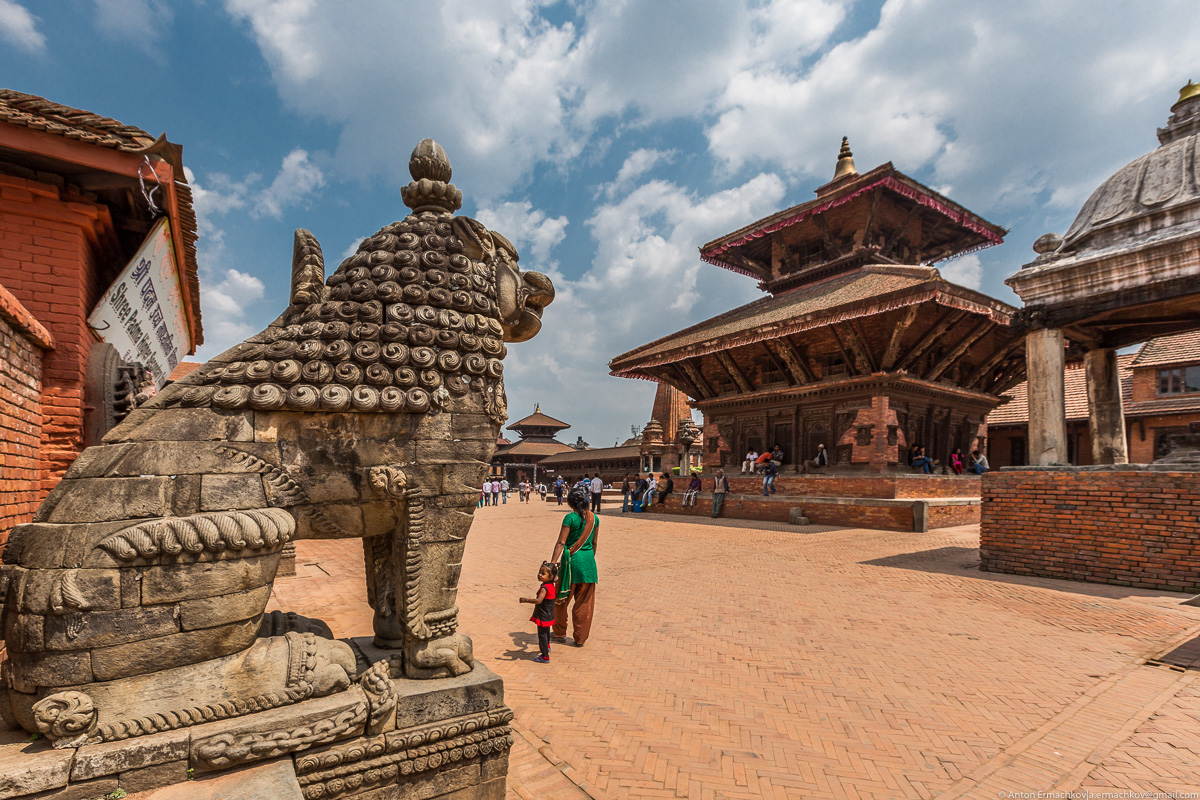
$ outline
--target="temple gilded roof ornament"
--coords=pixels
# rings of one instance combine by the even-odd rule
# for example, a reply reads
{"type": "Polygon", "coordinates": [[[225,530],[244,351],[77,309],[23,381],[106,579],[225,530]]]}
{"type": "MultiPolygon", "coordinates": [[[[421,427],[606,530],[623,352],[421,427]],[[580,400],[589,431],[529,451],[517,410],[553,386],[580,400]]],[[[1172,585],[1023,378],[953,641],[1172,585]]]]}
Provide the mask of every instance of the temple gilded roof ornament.
{"type": "Polygon", "coordinates": [[[848,143],[848,137],[843,136],[841,145],[834,175],[832,180],[836,181],[843,177],[858,174],[853,157],[853,155],[848,143]]]}

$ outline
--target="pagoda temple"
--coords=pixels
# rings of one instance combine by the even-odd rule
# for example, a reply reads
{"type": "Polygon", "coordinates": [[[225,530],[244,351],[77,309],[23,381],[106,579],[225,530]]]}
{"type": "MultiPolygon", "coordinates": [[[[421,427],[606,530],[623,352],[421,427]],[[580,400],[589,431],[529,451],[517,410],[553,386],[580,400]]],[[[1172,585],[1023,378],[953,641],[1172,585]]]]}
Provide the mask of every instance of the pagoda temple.
{"type": "Polygon", "coordinates": [[[782,445],[786,472],[826,444],[834,471],[908,471],[907,448],[915,442],[943,464],[954,446],[967,451],[985,445],[987,413],[1004,401],[1000,394],[1025,379],[1024,339],[1009,330],[1017,309],[979,292],[949,282],[930,264],[1001,243],[1006,232],[886,164],[858,174],[847,142],[844,138],[833,180],[817,189],[815,199],[769,216],[701,247],[703,261],[755,278],[768,296],[620,355],[609,363],[613,375],[661,381],[684,391],[704,415],[704,466],[737,466],[746,452],[782,445]]]}
{"type": "Polygon", "coordinates": [[[534,482],[539,478],[536,467],[543,458],[558,453],[574,451],[572,447],[555,439],[558,432],[570,428],[569,424],[543,414],[538,403],[533,414],[509,425],[507,429],[516,432],[521,438],[515,443],[497,448],[492,461],[492,474],[498,477],[504,477],[512,484],[524,477],[534,482]]]}

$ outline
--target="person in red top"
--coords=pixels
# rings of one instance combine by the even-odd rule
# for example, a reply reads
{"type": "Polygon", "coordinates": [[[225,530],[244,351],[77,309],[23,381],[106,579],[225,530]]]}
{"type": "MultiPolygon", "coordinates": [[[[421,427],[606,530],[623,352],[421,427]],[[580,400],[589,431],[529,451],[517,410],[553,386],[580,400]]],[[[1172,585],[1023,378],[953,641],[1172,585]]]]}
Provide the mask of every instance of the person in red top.
{"type": "Polygon", "coordinates": [[[762,473],[766,466],[772,459],[772,453],[769,451],[765,451],[755,460],[754,471],[757,473],[762,473]]]}
{"type": "Polygon", "coordinates": [[[520,602],[534,604],[535,609],[530,619],[537,627],[537,631],[540,655],[533,660],[539,663],[549,663],[550,632],[555,620],[555,608],[556,586],[558,575],[558,564],[551,562],[543,562],[538,572],[538,580],[541,585],[535,598],[520,598],[520,602]]]}

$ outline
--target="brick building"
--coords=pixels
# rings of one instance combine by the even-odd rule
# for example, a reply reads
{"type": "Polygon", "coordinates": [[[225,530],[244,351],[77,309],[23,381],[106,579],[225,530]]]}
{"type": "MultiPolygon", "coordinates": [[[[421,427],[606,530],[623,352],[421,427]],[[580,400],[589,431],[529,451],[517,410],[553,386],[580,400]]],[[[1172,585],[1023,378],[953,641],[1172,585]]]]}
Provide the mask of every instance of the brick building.
{"type": "MultiPolygon", "coordinates": [[[[1200,331],[1155,339],[1142,345],[1138,351],[1117,357],[1129,461],[1133,463],[1150,463],[1169,455],[1172,435],[1186,433],[1200,422],[1200,331]]],[[[1026,383],[1021,383],[1005,394],[1011,400],[988,415],[988,455],[992,468],[1028,464],[1028,429],[1029,409],[1026,383]]],[[[1093,464],[1085,367],[1082,362],[1067,364],[1064,376],[1064,391],[1069,463],[1082,466],[1093,464]]]]}
{"type": "Polygon", "coordinates": [[[769,296],[620,355],[609,363],[613,375],[663,381],[685,392],[705,416],[703,462],[708,469],[739,464],[745,452],[782,445],[790,469],[826,444],[836,471],[907,471],[907,448],[917,442],[933,457],[944,460],[954,446],[969,450],[986,439],[985,415],[1002,402],[1000,395],[1024,377],[1023,341],[1009,330],[1016,308],[946,280],[929,264],[1001,242],[1004,231],[896,170],[890,163],[859,175],[845,141],[833,180],[816,190],[816,199],[777,213],[702,246],[704,261],[757,279],[769,296]]]}
{"type": "Polygon", "coordinates": [[[84,447],[97,441],[129,405],[129,372],[116,352],[86,321],[162,218],[166,217],[186,322],[186,353],[202,342],[195,246],[196,222],[178,145],[120,122],[19,92],[0,89],[0,386],[0,428],[0,544],[13,525],[29,520],[38,504],[84,447]]]}

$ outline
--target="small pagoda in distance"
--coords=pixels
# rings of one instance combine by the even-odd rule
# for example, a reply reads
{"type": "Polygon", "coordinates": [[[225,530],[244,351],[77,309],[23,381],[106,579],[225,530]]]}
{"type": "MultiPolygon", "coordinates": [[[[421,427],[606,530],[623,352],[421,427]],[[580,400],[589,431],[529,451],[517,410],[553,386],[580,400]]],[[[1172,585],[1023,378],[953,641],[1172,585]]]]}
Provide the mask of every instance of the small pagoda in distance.
{"type": "Polygon", "coordinates": [[[816,199],[782,211],[704,245],[699,252],[703,261],[755,278],[768,296],[613,358],[609,365],[613,375],[662,381],[683,391],[704,414],[704,463],[707,468],[737,465],[747,451],[783,447],[786,471],[827,446],[834,471],[908,471],[906,448],[917,442],[943,464],[955,446],[967,451],[985,445],[987,412],[1004,401],[1000,395],[1025,377],[1023,339],[1009,330],[1017,309],[979,292],[945,280],[932,263],[1001,243],[1006,232],[897,170],[890,162],[858,174],[847,140],[843,140],[833,179],[816,190],[816,199]]]}
{"type": "Polygon", "coordinates": [[[505,477],[511,484],[518,481],[523,477],[536,482],[540,477],[536,468],[540,461],[547,456],[574,450],[571,446],[558,441],[555,437],[560,431],[570,428],[569,424],[548,416],[540,411],[540,404],[536,404],[534,413],[508,426],[507,430],[515,431],[520,437],[518,442],[497,448],[492,461],[492,475],[499,477],[505,477]]]}

